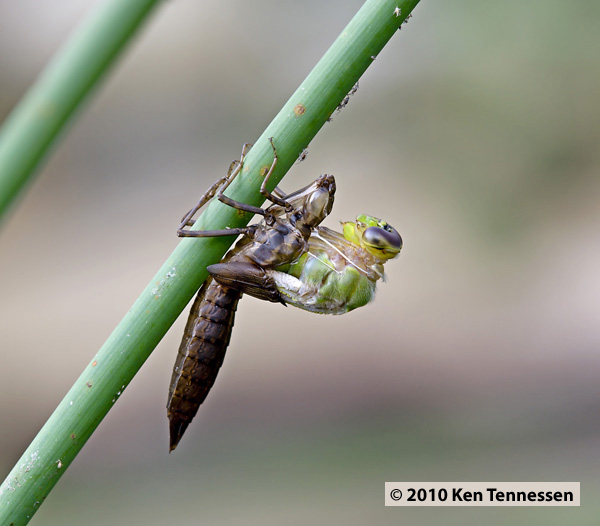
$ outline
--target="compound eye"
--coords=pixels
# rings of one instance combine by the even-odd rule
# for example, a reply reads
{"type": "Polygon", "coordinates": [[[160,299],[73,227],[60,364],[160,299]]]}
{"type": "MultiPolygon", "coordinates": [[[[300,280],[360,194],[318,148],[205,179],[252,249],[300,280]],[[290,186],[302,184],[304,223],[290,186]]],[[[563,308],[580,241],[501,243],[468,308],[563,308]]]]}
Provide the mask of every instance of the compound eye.
{"type": "Polygon", "coordinates": [[[333,202],[329,191],[325,189],[321,188],[311,194],[305,205],[307,214],[307,217],[313,218],[319,222],[323,220],[328,215],[331,210],[333,202]]]}
{"type": "Polygon", "coordinates": [[[370,246],[383,249],[391,249],[400,250],[402,247],[402,239],[398,232],[392,227],[387,224],[385,228],[379,227],[369,227],[364,231],[363,236],[364,241],[370,246]]]}

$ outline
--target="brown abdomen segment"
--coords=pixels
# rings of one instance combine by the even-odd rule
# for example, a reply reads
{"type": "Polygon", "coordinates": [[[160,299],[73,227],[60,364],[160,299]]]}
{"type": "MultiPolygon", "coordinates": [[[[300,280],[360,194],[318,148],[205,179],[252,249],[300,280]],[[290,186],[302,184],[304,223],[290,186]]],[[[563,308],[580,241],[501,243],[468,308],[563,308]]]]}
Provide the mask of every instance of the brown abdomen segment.
{"type": "Polygon", "coordinates": [[[200,290],[191,309],[175,364],[171,381],[167,406],[170,432],[170,451],[174,450],[213,385],[224,358],[230,339],[236,308],[242,293],[238,291],[224,287],[209,277],[200,290]]]}

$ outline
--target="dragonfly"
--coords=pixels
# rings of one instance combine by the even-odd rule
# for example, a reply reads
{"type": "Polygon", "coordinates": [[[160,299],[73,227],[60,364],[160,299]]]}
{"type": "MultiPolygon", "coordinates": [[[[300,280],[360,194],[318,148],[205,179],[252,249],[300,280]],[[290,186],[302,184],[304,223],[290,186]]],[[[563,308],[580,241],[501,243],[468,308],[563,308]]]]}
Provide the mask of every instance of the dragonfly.
{"type": "Polygon", "coordinates": [[[265,209],[238,202],[223,193],[241,171],[250,145],[244,145],[240,160],[231,164],[227,175],[213,184],[183,219],[178,232],[179,237],[243,236],[219,264],[207,267],[210,275],[200,289],[192,307],[176,359],[170,386],[167,406],[170,432],[170,451],[174,450],[213,385],[228,346],[234,321],[235,310],[243,292],[237,287],[229,286],[218,281],[219,274],[235,275],[238,283],[247,283],[247,289],[274,286],[267,278],[266,271],[275,267],[292,263],[308,250],[308,240],[313,230],[331,212],[336,188],[334,176],[325,174],[306,187],[286,196],[279,190],[276,195],[268,191],[267,187],[278,160],[274,142],[270,138],[273,149],[273,161],[261,184],[260,193],[273,204],[265,209]],[[247,227],[204,231],[187,229],[195,213],[216,195],[218,200],[234,208],[263,216],[262,222],[247,227]]]}
{"type": "MultiPolygon", "coordinates": [[[[359,215],[354,221],[342,222],[343,232],[339,233],[326,227],[316,226],[309,240],[309,250],[294,263],[283,265],[267,272],[274,285],[261,290],[261,299],[279,300],[286,304],[319,314],[343,314],[366,305],[374,299],[377,281],[386,279],[383,266],[387,260],[395,258],[400,252],[403,244],[401,236],[393,227],[386,222],[373,216],[359,215]],[[262,296],[274,287],[278,290],[279,296],[268,298],[262,296]]],[[[224,283],[223,278],[217,278],[220,282],[224,283]]]]}
{"type": "MultiPolygon", "coordinates": [[[[360,215],[353,221],[342,223],[342,234],[319,225],[331,211],[335,189],[334,176],[322,176],[310,185],[286,196],[278,187],[269,196],[262,192],[273,204],[263,211],[263,220],[256,228],[262,233],[283,227],[291,232],[299,223],[311,225],[303,246],[290,251],[282,251],[279,243],[261,245],[261,241],[250,228],[225,230],[230,235],[237,235],[236,230],[244,236],[219,264],[208,266],[210,277],[200,290],[191,311],[175,365],[169,395],[168,410],[171,438],[171,451],[175,448],[188,425],[213,385],[230,339],[235,309],[242,294],[323,314],[342,314],[367,304],[373,299],[377,281],[384,278],[383,264],[397,256],[402,247],[402,240],[398,232],[386,222],[372,216],[360,215]],[[314,201],[328,202],[316,213],[310,210],[314,201]],[[323,180],[330,193],[326,198],[322,188],[323,180]]],[[[194,213],[220,189],[219,199],[235,207],[222,193],[243,164],[244,150],[240,164],[223,179],[213,185],[184,219],[178,232],[199,232],[185,229],[194,213]]],[[[214,235],[214,230],[199,236],[214,235]]],[[[276,152],[274,147],[274,160],[276,164],[276,152]]]]}

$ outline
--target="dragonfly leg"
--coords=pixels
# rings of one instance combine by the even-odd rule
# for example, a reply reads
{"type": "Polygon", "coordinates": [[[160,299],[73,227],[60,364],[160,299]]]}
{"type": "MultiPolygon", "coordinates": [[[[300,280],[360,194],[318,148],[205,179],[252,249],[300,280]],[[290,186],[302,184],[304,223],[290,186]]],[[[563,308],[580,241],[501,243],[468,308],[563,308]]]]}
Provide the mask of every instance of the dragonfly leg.
{"type": "Polygon", "coordinates": [[[236,168],[238,161],[233,161],[231,164],[227,175],[219,179],[202,195],[200,199],[192,209],[185,214],[181,221],[180,228],[181,230],[186,226],[190,226],[194,224],[193,216],[211,199],[214,197],[218,190],[227,180],[230,175],[236,168]]]}
{"type": "MultiPolygon", "coordinates": [[[[227,205],[240,210],[254,214],[265,215],[265,210],[259,207],[254,206],[234,200],[225,195],[224,192],[229,185],[239,173],[243,167],[244,160],[246,155],[252,145],[246,144],[243,147],[242,154],[239,163],[240,164],[222,187],[217,196],[217,199],[227,205]]],[[[275,154],[274,160],[268,173],[269,175],[272,171],[277,161],[277,158],[275,154]]],[[[261,194],[263,189],[261,185],[261,194]]]]}
{"type": "Polygon", "coordinates": [[[269,192],[267,189],[267,185],[278,161],[277,153],[273,137],[269,138],[269,140],[273,149],[274,159],[267,173],[264,178],[260,188],[260,192],[262,195],[273,203],[278,205],[284,207],[287,212],[289,212],[293,209],[292,205],[280,196],[281,190],[276,188],[273,193],[269,192]]]}
{"type": "Polygon", "coordinates": [[[220,178],[214,183],[209,188],[201,197],[194,207],[183,217],[178,231],[178,235],[187,226],[193,225],[195,221],[193,219],[194,215],[209,201],[216,195],[217,191],[221,188],[220,194],[226,188],[241,170],[243,165],[243,161],[252,144],[246,143],[243,146],[242,153],[240,161],[234,160],[230,165],[226,176],[220,178]]]}
{"type": "Polygon", "coordinates": [[[240,172],[243,166],[243,162],[252,145],[249,143],[245,143],[242,149],[242,153],[239,161],[234,161],[231,163],[226,176],[219,179],[204,193],[196,205],[183,217],[177,233],[178,237],[210,237],[232,235],[237,235],[245,233],[243,229],[232,229],[213,231],[194,231],[185,228],[191,226],[195,223],[194,216],[203,206],[215,196],[230,206],[254,213],[265,214],[261,208],[253,207],[232,200],[223,195],[223,192],[240,172]]]}
{"type": "MultiPolygon", "coordinates": [[[[278,161],[278,157],[272,136],[269,140],[272,146],[274,155],[273,160],[261,184],[260,193],[267,199],[273,203],[283,207],[289,212],[293,209],[292,205],[280,197],[281,191],[277,189],[272,193],[268,191],[266,187],[273,173],[278,161]]],[[[235,208],[255,214],[265,215],[265,210],[261,208],[256,207],[235,201],[223,194],[224,191],[234,178],[232,177],[222,188],[217,197],[222,202],[235,208]]],[[[240,166],[235,175],[240,171],[243,164],[243,155],[240,161],[240,166]]]]}
{"type": "MultiPolygon", "coordinates": [[[[224,192],[235,178],[242,170],[245,158],[252,145],[248,143],[243,145],[240,161],[232,161],[226,176],[219,179],[205,192],[198,202],[184,217],[177,232],[179,237],[213,237],[246,234],[250,232],[244,228],[220,230],[210,230],[206,231],[185,229],[194,224],[194,215],[209,201],[216,195],[217,199],[227,205],[240,210],[254,214],[265,216],[266,212],[264,209],[236,201],[225,195],[224,192]]],[[[260,193],[274,203],[284,207],[289,212],[293,206],[277,195],[268,192],[266,186],[273,172],[278,160],[276,149],[272,137],[270,140],[274,154],[273,161],[261,185],[260,193]]]]}
{"type": "Polygon", "coordinates": [[[188,225],[195,223],[192,219],[193,215],[205,204],[214,197],[217,191],[221,188],[219,195],[223,192],[235,178],[241,170],[243,166],[244,160],[253,145],[250,143],[244,143],[239,161],[236,160],[232,161],[226,175],[215,182],[203,195],[198,202],[186,215],[182,220],[182,227],[184,222],[188,225]]]}
{"type": "Polygon", "coordinates": [[[209,272],[218,283],[229,288],[234,289],[262,300],[274,302],[279,302],[285,304],[275,282],[262,267],[254,263],[239,261],[232,261],[224,263],[219,263],[211,265],[206,268],[209,272]]]}
{"type": "Polygon", "coordinates": [[[280,198],[285,199],[287,198],[287,194],[284,192],[277,186],[273,191],[273,194],[280,198]]]}
{"type": "Polygon", "coordinates": [[[236,228],[217,230],[185,230],[181,229],[177,231],[178,237],[219,237],[230,236],[249,235],[250,233],[249,227],[245,227],[241,228],[236,228]]]}

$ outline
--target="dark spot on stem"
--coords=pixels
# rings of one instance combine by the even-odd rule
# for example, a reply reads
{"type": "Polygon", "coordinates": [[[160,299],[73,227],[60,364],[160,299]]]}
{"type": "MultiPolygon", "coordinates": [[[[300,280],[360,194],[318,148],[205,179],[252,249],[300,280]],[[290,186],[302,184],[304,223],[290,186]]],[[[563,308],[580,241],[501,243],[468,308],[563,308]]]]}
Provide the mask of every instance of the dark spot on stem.
{"type": "Polygon", "coordinates": [[[293,111],[296,116],[301,116],[305,113],[306,109],[302,104],[299,104],[295,106],[293,111]]]}

